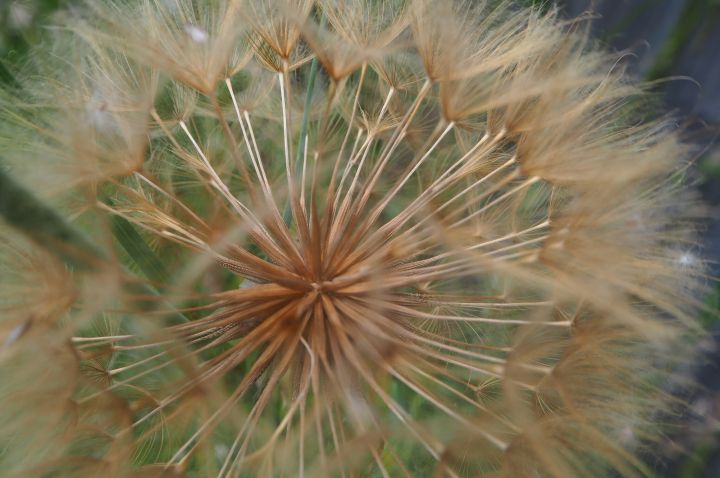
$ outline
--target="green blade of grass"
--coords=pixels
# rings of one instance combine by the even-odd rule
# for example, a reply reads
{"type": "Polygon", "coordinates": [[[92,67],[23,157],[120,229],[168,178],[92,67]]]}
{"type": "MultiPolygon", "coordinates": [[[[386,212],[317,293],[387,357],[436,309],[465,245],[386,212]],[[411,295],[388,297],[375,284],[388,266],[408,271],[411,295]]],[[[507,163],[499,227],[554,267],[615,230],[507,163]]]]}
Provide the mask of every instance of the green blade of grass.
{"type": "MultiPolygon", "coordinates": [[[[126,252],[130,258],[138,267],[148,280],[157,285],[166,284],[168,280],[169,275],[163,263],[132,224],[126,219],[120,216],[111,215],[111,224],[113,235],[126,252]]],[[[112,207],[113,204],[112,199],[105,197],[104,202],[112,207]]]]}
{"type": "Polygon", "coordinates": [[[717,19],[720,14],[720,3],[710,0],[688,0],[680,17],[662,47],[653,66],[648,74],[647,79],[652,80],[661,78],[671,75],[673,66],[677,64],[684,50],[690,45],[693,38],[699,35],[708,33],[708,28],[712,25],[706,20],[711,19],[717,19]]]}
{"type": "MultiPolygon", "coordinates": [[[[302,164],[307,134],[309,127],[309,112],[312,102],[314,87],[319,67],[318,57],[314,57],[311,62],[310,70],[309,74],[304,103],[304,107],[297,152],[296,153],[296,175],[299,177],[302,171],[302,164]]],[[[284,217],[285,223],[289,225],[291,221],[291,207],[288,202],[284,210],[284,217]]],[[[324,28],[325,22],[325,17],[321,16],[320,26],[324,28]]]]}
{"type": "MultiPolygon", "coordinates": [[[[85,270],[96,270],[101,264],[109,259],[108,255],[55,211],[40,200],[30,191],[12,178],[7,172],[0,169],[0,215],[8,224],[21,232],[41,247],[58,256],[70,267],[85,270]]],[[[143,245],[150,253],[154,254],[130,223],[113,222],[113,230],[118,236],[118,240],[130,255],[143,250],[143,245]]],[[[177,322],[187,322],[188,318],[164,301],[150,301],[144,300],[137,303],[144,309],[154,308],[160,305],[168,307],[168,319],[177,322]]],[[[127,290],[134,294],[153,296],[159,295],[156,289],[147,284],[130,283],[127,290]]],[[[147,262],[140,267],[150,280],[156,280],[167,276],[161,263],[159,268],[156,263],[146,272],[143,268],[150,268],[147,262]]]]}
{"type": "Polygon", "coordinates": [[[56,254],[71,266],[86,269],[94,269],[100,261],[107,259],[107,254],[94,244],[64,219],[54,210],[43,203],[30,191],[18,183],[5,171],[0,170],[0,216],[4,218],[7,223],[20,231],[44,248],[56,254]]]}
{"type": "MultiPolygon", "coordinates": [[[[120,216],[112,215],[110,220],[113,235],[119,244],[142,273],[148,280],[155,284],[155,286],[143,283],[139,284],[132,284],[128,286],[131,292],[149,296],[160,296],[159,287],[162,291],[162,286],[168,283],[169,274],[163,263],[136,229],[131,222],[120,216]]],[[[182,323],[190,321],[185,315],[177,311],[166,300],[159,303],[172,312],[168,314],[168,318],[174,323],[182,323]]],[[[156,306],[150,301],[141,301],[137,303],[144,309],[152,309],[156,306]]],[[[111,207],[114,203],[108,196],[102,200],[111,207]]]]}
{"type": "MultiPolygon", "coordinates": [[[[168,284],[169,274],[161,259],[154,252],[130,221],[118,215],[111,215],[110,219],[112,232],[114,237],[140,271],[153,285],[142,283],[135,283],[127,285],[129,292],[144,296],[160,296],[163,285],[168,284]]],[[[183,313],[179,312],[167,301],[158,301],[150,300],[141,300],[136,302],[139,307],[144,310],[152,310],[161,306],[167,309],[168,313],[167,318],[173,323],[182,323],[190,321],[183,313]]],[[[101,193],[103,201],[110,206],[115,205],[106,193],[101,193]]]]}

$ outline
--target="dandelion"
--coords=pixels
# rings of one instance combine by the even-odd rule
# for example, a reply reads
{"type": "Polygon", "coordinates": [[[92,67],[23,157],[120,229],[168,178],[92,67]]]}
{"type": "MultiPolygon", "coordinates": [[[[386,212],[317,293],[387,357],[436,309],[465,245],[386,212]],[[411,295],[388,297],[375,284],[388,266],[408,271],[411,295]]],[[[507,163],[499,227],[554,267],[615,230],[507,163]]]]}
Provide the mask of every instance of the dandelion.
{"type": "Polygon", "coordinates": [[[666,121],[639,121],[630,104],[642,97],[610,56],[593,48],[579,26],[550,14],[511,6],[430,1],[313,0],[213,1],[94,1],[56,34],[57,53],[37,53],[37,74],[27,74],[21,91],[4,97],[6,159],[11,171],[38,195],[49,199],[103,251],[89,268],[65,267],[47,252],[53,244],[25,245],[28,252],[8,254],[8,284],[28,283],[29,291],[6,294],[12,319],[3,327],[2,363],[15,365],[0,400],[17,404],[1,446],[14,452],[0,458],[2,468],[17,475],[123,476],[141,472],[153,476],[455,476],[557,477],[643,475],[641,448],[657,436],[656,413],[667,404],[660,391],[669,346],[682,347],[701,267],[694,255],[690,264],[676,251],[693,249],[692,205],[676,178],[687,151],[666,121]],[[51,300],[42,299],[40,287],[54,276],[51,300]],[[21,282],[15,276],[31,273],[41,279],[21,282]]]}

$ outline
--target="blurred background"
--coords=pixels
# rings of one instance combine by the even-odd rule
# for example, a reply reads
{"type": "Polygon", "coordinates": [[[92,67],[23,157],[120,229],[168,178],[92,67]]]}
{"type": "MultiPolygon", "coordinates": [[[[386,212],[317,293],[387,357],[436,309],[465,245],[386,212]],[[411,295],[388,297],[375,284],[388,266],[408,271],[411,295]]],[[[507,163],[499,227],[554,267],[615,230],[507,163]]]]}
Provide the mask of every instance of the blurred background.
{"type": "MultiPolygon", "coordinates": [[[[630,55],[626,62],[638,78],[658,83],[654,88],[665,109],[673,115],[684,130],[687,139],[698,146],[693,179],[709,211],[698,253],[708,261],[709,274],[717,279],[720,273],[720,0],[557,0],[557,4],[566,17],[591,16],[592,35],[612,50],[627,51],[630,55]]],[[[684,416],[671,418],[663,448],[654,451],[661,461],[655,464],[656,476],[666,478],[720,478],[720,288],[717,283],[710,283],[711,291],[706,300],[708,310],[700,317],[709,335],[697,344],[699,352],[697,361],[687,373],[700,385],[688,398],[690,409],[684,416]]]]}
{"type": "MultiPolygon", "coordinates": [[[[708,217],[696,253],[708,261],[711,277],[720,277],[720,0],[554,0],[519,0],[546,8],[556,5],[566,18],[586,18],[596,39],[612,50],[627,52],[624,61],[639,79],[655,82],[653,88],[663,109],[670,112],[685,132],[686,140],[699,145],[692,178],[708,208],[708,217]]],[[[690,408],[682,417],[667,417],[666,438],[661,449],[653,451],[656,478],[720,478],[720,285],[709,282],[710,292],[706,300],[707,310],[702,314],[701,321],[708,332],[707,337],[698,342],[698,361],[686,372],[700,385],[687,398],[690,408]]],[[[77,0],[0,0],[0,86],[14,81],[7,66],[23,62],[31,46],[41,38],[43,25],[53,24],[53,16],[82,2],[77,0]]]]}

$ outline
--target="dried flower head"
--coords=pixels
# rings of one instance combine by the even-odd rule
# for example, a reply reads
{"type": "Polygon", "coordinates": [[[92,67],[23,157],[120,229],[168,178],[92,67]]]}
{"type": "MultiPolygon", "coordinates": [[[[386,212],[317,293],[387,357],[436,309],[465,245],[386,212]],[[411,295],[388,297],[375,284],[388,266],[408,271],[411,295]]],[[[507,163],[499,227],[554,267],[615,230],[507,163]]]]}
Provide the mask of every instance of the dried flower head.
{"type": "Polygon", "coordinates": [[[47,244],[7,249],[10,262],[2,271],[14,286],[0,305],[13,311],[0,326],[3,338],[3,403],[16,403],[1,445],[0,465],[10,476],[126,476],[420,476],[575,477],[644,474],[641,451],[654,438],[667,352],[692,325],[689,315],[701,265],[688,259],[693,242],[691,205],[678,176],[687,153],[667,121],[648,121],[637,112],[643,98],[611,56],[591,47],[579,25],[504,2],[329,0],[194,1],[186,0],[105,0],[67,17],[67,24],[35,58],[34,73],[21,76],[21,89],[3,95],[3,153],[13,173],[39,196],[50,199],[103,250],[88,268],[66,267],[46,253],[47,244]],[[24,334],[31,323],[45,324],[35,334],[24,334]],[[40,277],[22,283],[15,275],[40,277]]]}

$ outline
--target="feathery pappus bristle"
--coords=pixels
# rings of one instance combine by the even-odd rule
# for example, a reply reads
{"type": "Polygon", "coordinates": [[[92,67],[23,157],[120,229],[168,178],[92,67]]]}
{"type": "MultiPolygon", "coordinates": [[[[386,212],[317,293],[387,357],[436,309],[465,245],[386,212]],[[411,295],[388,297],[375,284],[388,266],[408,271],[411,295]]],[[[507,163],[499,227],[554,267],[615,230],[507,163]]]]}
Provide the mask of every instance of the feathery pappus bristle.
{"type": "Polygon", "coordinates": [[[3,372],[0,399],[2,466],[8,476],[400,476],[573,477],[646,475],[645,450],[659,434],[656,416],[673,402],[661,389],[674,363],[683,360],[702,281],[702,263],[693,252],[697,208],[681,178],[691,149],[680,142],[671,121],[641,119],[642,88],[628,79],[615,57],[592,46],[582,24],[507,2],[328,0],[104,0],[70,12],[50,45],[38,49],[18,91],[2,93],[3,151],[10,172],[107,251],[88,271],[61,263],[49,245],[12,236],[1,244],[2,279],[11,286],[0,298],[3,372]]]}

